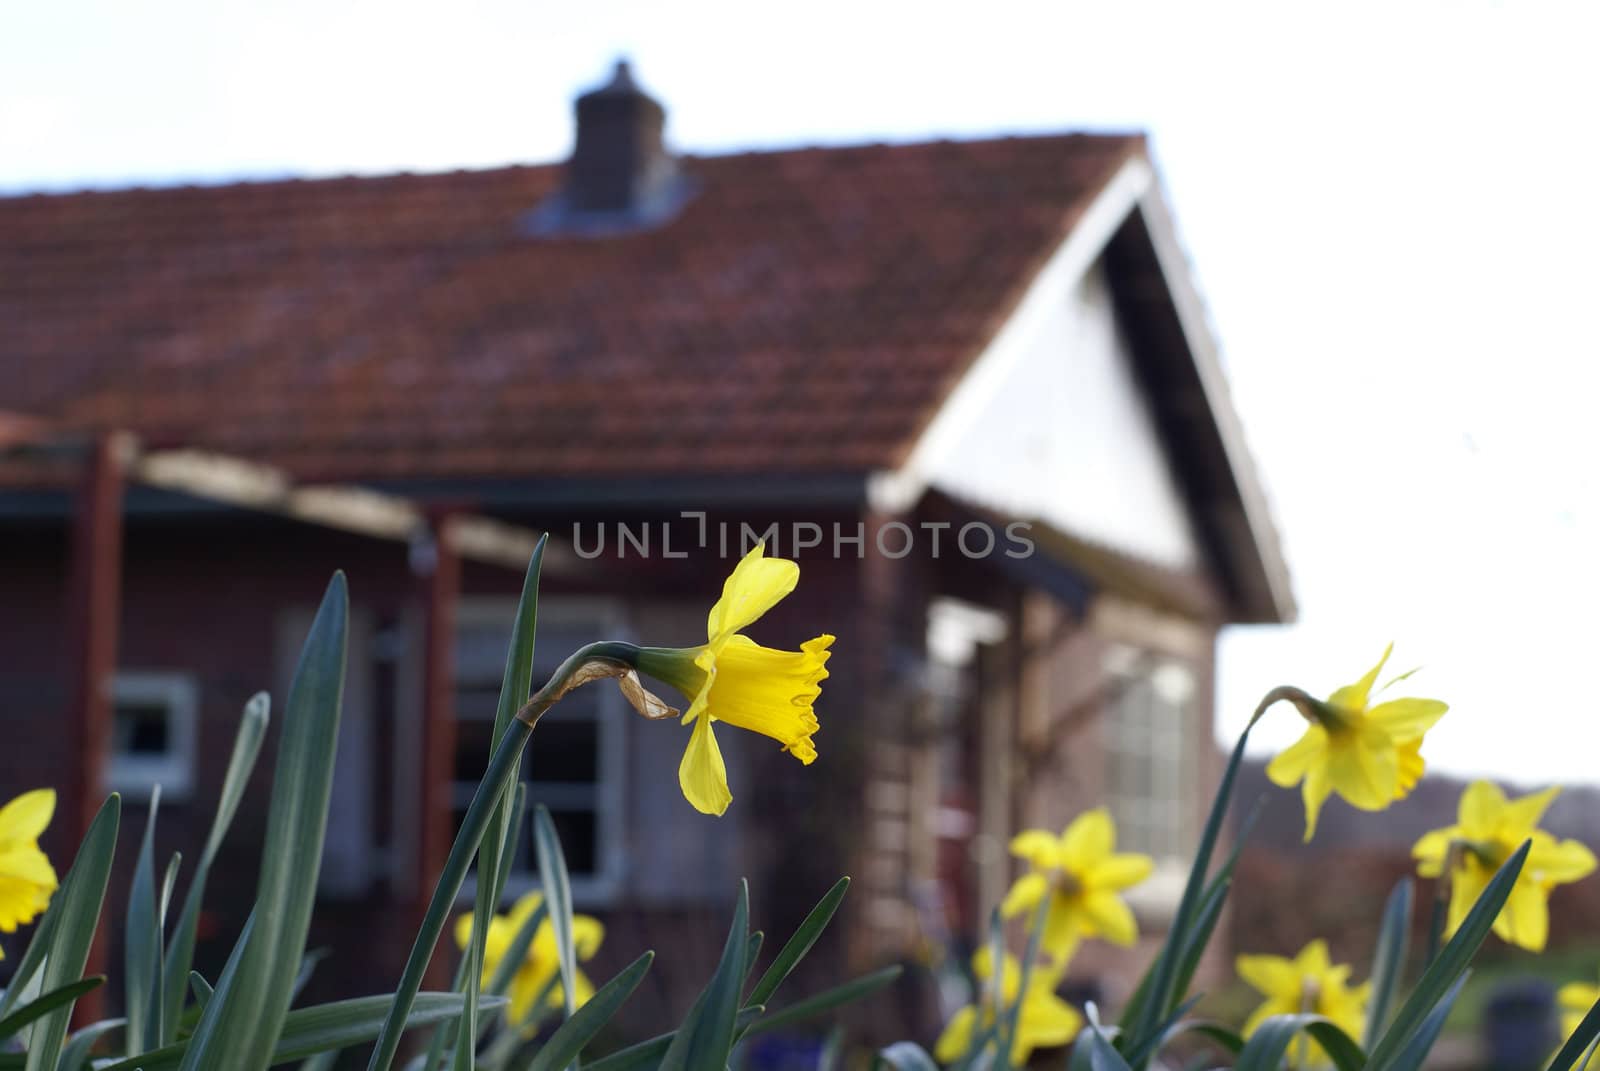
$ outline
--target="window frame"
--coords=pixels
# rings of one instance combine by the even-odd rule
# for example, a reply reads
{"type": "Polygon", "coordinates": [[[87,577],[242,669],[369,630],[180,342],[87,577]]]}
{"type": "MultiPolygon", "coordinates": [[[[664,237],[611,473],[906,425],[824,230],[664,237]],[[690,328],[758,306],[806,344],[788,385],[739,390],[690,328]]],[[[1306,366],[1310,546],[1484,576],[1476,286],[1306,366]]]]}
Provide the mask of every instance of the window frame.
{"type": "Polygon", "coordinates": [[[113,728],[103,775],[107,791],[119,792],[136,801],[147,798],[158,783],[166,802],[187,802],[195,793],[198,750],[199,685],[195,674],[173,670],[118,670],[112,677],[111,696],[113,728]],[[118,707],[134,703],[164,706],[168,721],[168,746],[166,754],[157,758],[116,752],[114,723],[118,707]]]}
{"type": "Polygon", "coordinates": [[[1194,796],[1200,781],[1197,714],[1199,679],[1193,666],[1170,654],[1120,643],[1109,646],[1103,665],[1107,680],[1104,741],[1107,774],[1106,795],[1111,812],[1119,822],[1119,847],[1152,855],[1158,871],[1171,870],[1174,861],[1183,869],[1197,839],[1197,827],[1193,818],[1194,796]],[[1169,814],[1162,834],[1169,844],[1165,851],[1151,851],[1152,844],[1130,840],[1122,843],[1122,836],[1133,823],[1126,820],[1130,803],[1143,808],[1142,833],[1153,829],[1158,820],[1155,795],[1140,800],[1118,783],[1117,770],[1124,757],[1136,754],[1148,762],[1150,784],[1160,781],[1158,765],[1171,762],[1180,773],[1180,781],[1166,801],[1169,814]],[[1160,701],[1163,687],[1159,678],[1164,674],[1182,674],[1181,687],[1189,692],[1185,698],[1150,704],[1179,714],[1169,723],[1175,731],[1156,741],[1154,724],[1144,724],[1145,745],[1141,754],[1123,745],[1126,740],[1139,737],[1118,725],[1121,702],[1133,686],[1149,689],[1155,699],[1160,701]]]}
{"type": "MultiPolygon", "coordinates": [[[[577,906],[612,906],[622,895],[626,869],[625,830],[627,741],[625,717],[631,710],[619,689],[602,681],[591,684],[596,694],[597,756],[593,795],[596,836],[594,873],[570,876],[571,895],[577,906]]],[[[538,612],[540,632],[571,626],[597,630],[594,639],[631,639],[622,602],[605,596],[541,596],[538,612]]],[[[455,613],[458,637],[465,627],[504,624],[509,634],[519,600],[501,596],[461,596],[455,613]]],[[[530,791],[530,827],[532,806],[541,803],[570,810],[581,783],[547,784],[537,797],[530,791]]],[[[513,870],[506,882],[502,902],[509,902],[540,887],[536,870],[513,870]]],[[[452,815],[469,804],[476,783],[451,779],[452,815]]],[[[458,900],[465,903],[476,896],[476,872],[465,882],[458,900]]],[[[559,703],[543,717],[552,720],[563,719],[559,703]]],[[[458,666],[452,694],[461,684],[458,666]]],[[[458,723],[463,718],[459,708],[453,713],[458,723]]]]}

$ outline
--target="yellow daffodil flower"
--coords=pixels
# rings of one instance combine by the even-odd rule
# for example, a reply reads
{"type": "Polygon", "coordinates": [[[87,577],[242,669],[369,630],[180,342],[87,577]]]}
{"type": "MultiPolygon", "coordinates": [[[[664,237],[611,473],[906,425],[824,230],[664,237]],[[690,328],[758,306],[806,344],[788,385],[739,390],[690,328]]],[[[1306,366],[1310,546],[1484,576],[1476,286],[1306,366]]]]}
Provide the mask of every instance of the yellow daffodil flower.
{"type": "MultiPolygon", "coordinates": [[[[1353,988],[1348,985],[1351,966],[1331,963],[1326,943],[1319,939],[1308,943],[1294,959],[1268,955],[1242,955],[1235,960],[1238,976],[1267,998],[1246,1021],[1242,1033],[1247,1039],[1267,1019],[1276,1015],[1315,1014],[1329,1019],[1354,1039],[1361,1036],[1371,982],[1353,988]]],[[[1331,1063],[1321,1046],[1307,1038],[1291,1045],[1287,1058],[1292,1066],[1319,1066],[1331,1063]]]]}
{"type": "Polygon", "coordinates": [[[1560,841],[1537,826],[1560,788],[1556,787],[1509,801],[1498,787],[1486,781],[1475,781],[1465,789],[1458,805],[1458,824],[1425,834],[1412,849],[1421,876],[1440,878],[1453,858],[1447,932],[1454,933],[1500,865],[1526,841],[1532,840],[1532,846],[1507,902],[1494,923],[1494,932],[1507,942],[1536,952],[1544,949],[1548,933],[1548,896],[1555,886],[1577,881],[1597,869],[1595,854],[1575,840],[1560,841]]]}
{"type": "Polygon", "coordinates": [[[1407,795],[1420,779],[1425,765],[1419,751],[1424,735],[1449,708],[1444,702],[1429,699],[1397,698],[1372,705],[1373,687],[1394,647],[1391,643],[1378,663],[1356,683],[1337,689],[1324,703],[1294,689],[1282,690],[1311,723],[1300,740],[1274,758],[1267,767],[1268,778],[1285,789],[1301,783],[1306,813],[1305,841],[1311,841],[1321,807],[1332,791],[1361,810],[1379,811],[1407,795]]]}
{"type": "Polygon", "coordinates": [[[1137,941],[1137,923],[1131,910],[1118,893],[1146,879],[1153,870],[1153,859],[1142,854],[1115,854],[1115,825],[1104,807],[1081,814],[1058,836],[1042,829],[1021,832],[1010,842],[1011,853],[1028,861],[1031,869],[1014,883],[1001,905],[1002,917],[1011,918],[1032,910],[1048,896],[1041,946],[1059,964],[1070,958],[1080,937],[1099,937],[1126,947],[1137,941]]]}
{"type": "Polygon", "coordinates": [[[819,693],[834,636],[823,635],[804,643],[798,652],[764,648],[740,633],[795,589],[799,574],[796,562],[766,556],[760,543],[739,562],[725,583],[722,596],[708,613],[707,644],[689,649],[642,648],[637,655],[637,669],[668,683],[692,700],[682,722],[694,726],[679,770],[680,786],[687,800],[701,813],[723,815],[732,800],[724,762],[711,727],[717,720],[773,738],[805,765],[817,758],[811,738],[819,728],[813,705],[819,693]]]}
{"type": "MultiPolygon", "coordinates": [[[[553,1008],[563,1007],[564,999],[559,978],[559,952],[553,924],[547,916],[539,924],[522,963],[515,970],[506,995],[510,1002],[507,1011],[508,1021],[514,1024],[535,1025],[534,1015],[540,995],[545,994],[546,1005],[553,1008]]],[[[542,903],[541,893],[531,893],[517,900],[509,912],[491,918],[485,937],[482,985],[488,985],[524,925],[542,903]]],[[[576,914],[573,919],[573,945],[577,960],[587,961],[595,955],[604,937],[604,926],[598,919],[576,914]]],[[[469,912],[457,918],[455,938],[459,948],[465,948],[470,943],[474,914],[469,912]]],[[[580,969],[574,979],[576,1006],[582,1006],[594,995],[594,987],[580,969]]]]}
{"type": "Polygon", "coordinates": [[[51,821],[56,800],[54,789],[38,789],[18,796],[0,809],[0,931],[10,933],[31,922],[48,907],[52,895],[58,886],[57,875],[45,853],[39,847],[38,840],[51,821]]]}
{"type": "MultiPolygon", "coordinates": [[[[1563,1039],[1570,1038],[1576,1031],[1583,1019],[1600,998],[1600,986],[1581,982],[1573,982],[1562,986],[1557,992],[1557,1002],[1561,1010],[1563,1039]]],[[[1600,1068],[1600,1051],[1580,1067],[1576,1067],[1576,1071],[1589,1071],[1600,1068]]]]}
{"type": "MultiPolygon", "coordinates": [[[[1060,980],[1060,968],[1049,969],[1037,964],[1030,973],[1026,992],[1022,994],[1010,1056],[1009,1066],[1024,1066],[1035,1048],[1065,1046],[1073,1041],[1084,1023],[1080,1013],[1054,992],[1060,980]]],[[[951,1019],[935,1045],[934,1056],[942,1062],[949,1063],[960,1059],[972,1045],[975,1032],[986,1030],[996,1021],[992,955],[986,946],[975,955],[972,964],[981,987],[977,1003],[960,1009],[951,1019]]],[[[1016,959],[1008,954],[1004,957],[999,984],[999,1001],[1003,1013],[1016,1003],[1021,985],[1021,969],[1016,959]]]]}

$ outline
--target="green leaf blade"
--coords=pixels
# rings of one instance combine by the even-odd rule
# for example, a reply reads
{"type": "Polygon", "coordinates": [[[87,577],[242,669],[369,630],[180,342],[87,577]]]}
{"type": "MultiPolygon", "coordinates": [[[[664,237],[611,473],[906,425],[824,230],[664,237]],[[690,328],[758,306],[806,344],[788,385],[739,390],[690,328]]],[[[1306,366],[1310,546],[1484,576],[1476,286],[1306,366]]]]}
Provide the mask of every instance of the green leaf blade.
{"type": "Polygon", "coordinates": [[[334,574],[304,645],[285,709],[254,912],[254,930],[231,986],[221,987],[202,1015],[201,1027],[182,1061],[185,1071],[224,1066],[233,1071],[265,1071],[289,1009],[294,981],[304,952],[323,851],[343,693],[349,612],[347,586],[343,573],[334,574]]]}
{"type": "MultiPolygon", "coordinates": [[[[41,991],[48,993],[80,981],[94,939],[110,873],[120,819],[120,797],[113,793],[98,811],[78,849],[74,862],[56,893],[48,915],[54,917],[43,967],[41,991]]],[[[34,1025],[25,1065],[27,1071],[55,1071],[72,1011],[71,1001],[50,1011],[34,1025]]]]}
{"type": "Polygon", "coordinates": [[[744,956],[748,938],[748,887],[742,881],[733,919],[717,969],[674,1038],[662,1060],[660,1071],[699,1071],[726,1066],[732,1049],[744,978],[744,956]]]}
{"type": "Polygon", "coordinates": [[[526,1071],[560,1071],[578,1058],[582,1050],[610,1020],[643,980],[654,958],[654,952],[646,952],[602,987],[552,1034],[535,1056],[526,1066],[526,1071]]]}
{"type": "Polygon", "coordinates": [[[1404,970],[1410,933],[1413,905],[1413,884],[1409,875],[1398,882],[1386,901],[1375,946],[1371,976],[1372,988],[1364,1037],[1365,1044],[1369,1048],[1376,1044],[1386,1024],[1404,970]]]}
{"type": "MultiPolygon", "coordinates": [[[[347,1048],[369,1042],[376,1037],[393,1001],[393,994],[357,998],[291,1011],[285,1017],[279,1038],[261,1058],[269,1066],[312,1058],[320,1053],[347,1048]]],[[[464,999],[460,993],[422,993],[417,995],[405,1024],[406,1030],[460,1017],[464,1008],[464,999]]],[[[110,1064],[97,1071],[170,1071],[181,1066],[190,1046],[180,1043],[110,1064]]],[[[505,1001],[485,998],[485,1007],[499,1008],[505,1001]]],[[[208,1065],[207,1071],[217,1071],[208,1065]]]]}
{"type": "Polygon", "coordinates": [[[161,977],[161,930],[159,900],[154,867],[154,834],[160,802],[160,785],[151,792],[146,821],[127,906],[124,939],[125,998],[127,1025],[126,1036],[128,1054],[135,1054],[157,1045],[161,1034],[162,1003],[159,997],[161,977]]]}
{"type": "Polygon", "coordinates": [[[177,924],[167,944],[163,958],[162,1013],[164,1036],[158,1039],[163,1046],[175,1040],[178,1022],[182,1019],[185,996],[197,941],[199,917],[211,867],[234,817],[258,758],[270,720],[270,696],[260,691],[246,703],[225,774],[221,793],[204,850],[191,880],[177,924]]]}
{"type": "Polygon", "coordinates": [[[747,1000],[748,1004],[768,1004],[786,978],[810,951],[831,921],[850,886],[850,877],[843,877],[836,882],[808,914],[774,959],[755,986],[747,1000]]]}

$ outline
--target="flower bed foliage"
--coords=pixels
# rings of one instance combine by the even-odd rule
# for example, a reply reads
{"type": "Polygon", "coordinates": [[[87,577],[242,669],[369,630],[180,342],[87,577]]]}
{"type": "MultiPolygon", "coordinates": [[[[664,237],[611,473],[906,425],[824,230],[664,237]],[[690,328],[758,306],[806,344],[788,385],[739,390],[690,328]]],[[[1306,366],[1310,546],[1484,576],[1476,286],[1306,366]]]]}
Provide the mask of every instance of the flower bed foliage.
{"type": "MultiPolygon", "coordinates": [[[[752,930],[742,887],[717,967],[675,1031],[613,1053],[593,1053],[590,1045],[651,969],[650,951],[598,986],[581,969],[605,938],[599,921],[574,913],[565,864],[548,812],[529,806],[514,773],[543,713],[575,687],[613,679],[642,717],[665,721],[680,713],[644,687],[641,670],[689,699],[679,781],[689,805],[722,815],[734,800],[713,728],[717,722],[769,736],[806,765],[817,759],[815,710],[833,637],[822,635],[793,652],[763,648],[742,633],[797,585],[798,566],[755,549],[737,565],[709,614],[706,644],[674,650],[600,640],[573,653],[536,693],[531,678],[541,544],[526,577],[504,674],[492,752],[394,992],[295,1008],[313,962],[304,951],[327,818],[344,670],[348,604],[343,575],[334,576],[309,635],[286,703],[255,904],[222,972],[209,980],[192,969],[198,919],[210,869],[231,824],[267,732],[269,701],[261,694],[246,706],[210,833],[172,920],[181,858],[158,867],[152,845],[160,792],[152,798],[130,891],[121,966],[125,1015],[68,1030],[75,1002],[106,979],[85,976],[116,847],[121,801],[108,797],[61,878],[37,844],[55,809],[51,790],[29,791],[0,809],[0,933],[36,926],[0,1002],[0,1071],[255,1071],[286,1064],[326,1071],[345,1050],[369,1051],[368,1071],[390,1071],[407,1030],[419,1037],[406,1071],[644,1071],[720,1071],[736,1064],[741,1040],[818,1019],[889,984],[899,971],[891,967],[780,1007],[776,994],[837,912],[849,880],[836,883],[758,975],[764,936],[752,930]],[[473,864],[478,877],[473,911],[456,915],[452,930],[461,957],[451,991],[421,993],[421,982],[473,864]],[[498,914],[515,847],[531,826],[542,890],[498,914]]],[[[1192,981],[1222,912],[1248,822],[1226,857],[1215,857],[1249,730],[1282,703],[1307,720],[1305,735],[1270,764],[1270,779],[1303,794],[1308,842],[1329,794],[1374,812],[1409,793],[1422,774],[1421,743],[1447,709],[1435,699],[1378,699],[1387,654],[1366,676],[1321,701],[1292,686],[1269,691],[1234,749],[1214,799],[1183,895],[1159,951],[1115,1023],[1091,1003],[1079,1011],[1056,993],[1077,948],[1088,939],[1132,946],[1138,926],[1121,893],[1150,875],[1150,859],[1116,850],[1116,827],[1103,808],[1075,817],[1063,832],[1023,831],[1010,847],[1027,868],[992,914],[989,940],[974,958],[975,993],[930,1048],[903,1041],[866,1057],[876,1068],[993,1071],[1043,1059],[1060,1068],[1109,1071],[1163,1066],[1169,1052],[1207,1046],[1205,1065],[1251,1070],[1324,1063],[1343,1071],[1420,1069],[1461,990],[1471,959],[1489,935],[1534,951],[1545,946],[1550,892],[1595,870],[1593,854],[1538,828],[1555,789],[1512,800],[1482,781],[1464,792],[1456,825],[1425,835],[1414,849],[1420,875],[1435,881],[1431,925],[1415,983],[1404,986],[1414,895],[1409,877],[1396,886],[1381,914],[1371,977],[1359,983],[1314,940],[1295,956],[1241,955],[1236,968],[1262,1002],[1239,1029],[1193,1017],[1192,981]],[[1006,920],[1021,920],[1020,953],[1008,945],[1006,920]]],[[[1568,1040],[1550,1059],[1550,1071],[1586,1065],[1600,1036],[1600,988],[1573,984],[1560,993],[1568,1040]]],[[[846,1066],[836,1030],[818,1071],[846,1066]]]]}

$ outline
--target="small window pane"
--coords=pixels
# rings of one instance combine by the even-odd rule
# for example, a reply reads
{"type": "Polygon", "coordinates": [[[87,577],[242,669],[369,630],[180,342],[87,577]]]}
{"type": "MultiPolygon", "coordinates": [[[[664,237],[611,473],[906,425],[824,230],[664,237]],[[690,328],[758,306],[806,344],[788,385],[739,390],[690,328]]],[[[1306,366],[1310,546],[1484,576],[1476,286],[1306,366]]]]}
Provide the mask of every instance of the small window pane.
{"type": "Polygon", "coordinates": [[[1159,857],[1181,856],[1188,851],[1190,840],[1190,794],[1193,786],[1190,765],[1196,760],[1191,746],[1193,689],[1187,669],[1178,664],[1145,658],[1126,659],[1118,665],[1123,674],[1114,679],[1105,721],[1110,804],[1119,825],[1120,846],[1159,857]]]}
{"type": "Polygon", "coordinates": [[[534,745],[529,749],[531,758],[530,777],[537,782],[595,782],[599,776],[599,725],[593,720],[546,719],[541,722],[534,745]]]}
{"type": "Polygon", "coordinates": [[[114,717],[113,746],[116,754],[164,756],[171,748],[170,737],[169,710],[165,704],[149,703],[124,703],[117,706],[114,717]]]}
{"type": "Polygon", "coordinates": [[[597,871],[596,837],[597,827],[596,816],[593,810],[572,811],[552,810],[551,815],[561,843],[569,871],[578,874],[591,874],[597,871]]]}

